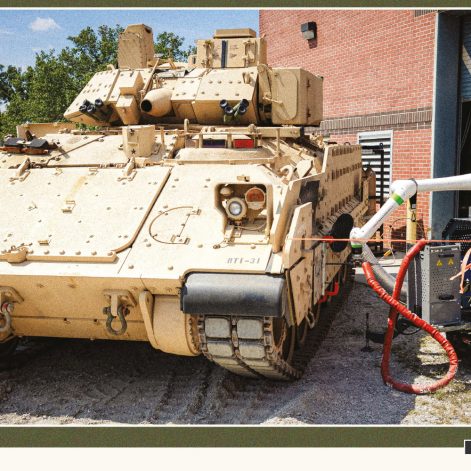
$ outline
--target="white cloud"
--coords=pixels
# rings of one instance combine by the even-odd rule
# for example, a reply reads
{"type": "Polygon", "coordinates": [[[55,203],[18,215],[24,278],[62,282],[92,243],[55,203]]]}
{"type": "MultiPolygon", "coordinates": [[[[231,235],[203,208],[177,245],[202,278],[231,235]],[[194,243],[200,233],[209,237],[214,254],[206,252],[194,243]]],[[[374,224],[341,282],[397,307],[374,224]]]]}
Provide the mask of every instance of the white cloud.
{"type": "Polygon", "coordinates": [[[56,22],[53,18],[45,18],[37,17],[29,26],[32,31],[37,32],[43,32],[52,30],[61,29],[61,28],[56,22]]]}

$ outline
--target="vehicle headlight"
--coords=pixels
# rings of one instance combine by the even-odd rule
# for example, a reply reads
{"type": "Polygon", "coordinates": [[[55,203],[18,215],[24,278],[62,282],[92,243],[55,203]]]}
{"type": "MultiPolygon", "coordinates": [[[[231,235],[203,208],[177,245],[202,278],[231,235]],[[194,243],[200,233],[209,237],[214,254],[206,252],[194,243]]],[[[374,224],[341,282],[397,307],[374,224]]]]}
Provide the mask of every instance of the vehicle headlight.
{"type": "Polygon", "coordinates": [[[239,216],[242,212],[243,209],[241,203],[237,201],[233,201],[229,206],[228,210],[231,215],[235,216],[239,216]]]}
{"type": "Polygon", "coordinates": [[[226,206],[226,212],[229,218],[236,220],[240,220],[246,215],[247,211],[247,206],[245,202],[242,198],[235,197],[228,200],[226,206]]]}

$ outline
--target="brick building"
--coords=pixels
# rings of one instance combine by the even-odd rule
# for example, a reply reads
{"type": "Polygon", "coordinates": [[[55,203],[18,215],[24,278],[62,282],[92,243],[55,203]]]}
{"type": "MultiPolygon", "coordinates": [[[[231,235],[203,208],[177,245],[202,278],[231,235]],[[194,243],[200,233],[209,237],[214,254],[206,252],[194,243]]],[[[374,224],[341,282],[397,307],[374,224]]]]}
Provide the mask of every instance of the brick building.
{"type": "MultiPolygon", "coordinates": [[[[428,10],[260,10],[260,33],[266,37],[268,44],[268,63],[273,66],[299,66],[324,77],[324,120],[321,125],[321,131],[335,141],[367,144],[384,143],[386,151],[384,182],[387,194],[390,181],[402,178],[424,178],[444,176],[471,171],[459,149],[466,153],[471,146],[464,132],[468,121],[467,92],[469,74],[464,53],[468,36],[471,54],[471,23],[466,11],[439,12],[428,10]],[[300,25],[315,21],[317,38],[309,40],[303,39],[300,25]]],[[[471,204],[468,191],[459,196],[449,192],[435,195],[421,194],[418,200],[418,214],[425,228],[431,227],[434,238],[439,236],[447,220],[454,216],[468,216],[468,208],[471,204]]],[[[404,211],[391,224],[400,231],[405,225],[404,211]]],[[[378,170],[378,158],[364,157],[378,170]]]]}

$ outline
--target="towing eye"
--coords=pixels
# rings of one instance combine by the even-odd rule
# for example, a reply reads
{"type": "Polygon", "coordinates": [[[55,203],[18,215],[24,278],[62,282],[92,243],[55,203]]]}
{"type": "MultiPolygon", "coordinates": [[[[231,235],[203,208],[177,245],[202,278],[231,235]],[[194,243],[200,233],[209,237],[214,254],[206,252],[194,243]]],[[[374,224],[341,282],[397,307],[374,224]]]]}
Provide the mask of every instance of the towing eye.
{"type": "Polygon", "coordinates": [[[10,331],[11,325],[11,315],[13,311],[14,305],[13,307],[13,303],[6,302],[1,305],[0,312],[0,318],[1,320],[3,316],[4,323],[0,328],[0,333],[2,333],[10,331]]]}
{"type": "Polygon", "coordinates": [[[107,331],[112,335],[118,336],[124,334],[127,329],[127,322],[125,318],[130,312],[128,308],[124,305],[120,304],[117,309],[117,315],[115,316],[113,315],[111,306],[103,308],[103,314],[107,315],[106,326],[107,331]],[[119,319],[121,325],[121,329],[117,330],[113,328],[112,324],[115,319],[119,319]]]}

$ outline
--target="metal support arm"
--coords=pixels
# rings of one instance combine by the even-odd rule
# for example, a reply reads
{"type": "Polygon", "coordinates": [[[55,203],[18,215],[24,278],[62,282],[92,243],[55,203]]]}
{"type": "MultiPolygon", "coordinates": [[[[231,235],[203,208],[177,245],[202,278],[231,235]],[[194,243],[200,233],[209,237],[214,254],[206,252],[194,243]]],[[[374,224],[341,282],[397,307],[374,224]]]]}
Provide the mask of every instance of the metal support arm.
{"type": "Polygon", "coordinates": [[[371,238],[387,217],[391,215],[403,202],[409,199],[417,193],[432,191],[448,191],[471,190],[471,174],[433,179],[413,180],[415,179],[403,180],[398,180],[393,183],[391,187],[391,194],[389,198],[386,202],[372,218],[361,228],[357,227],[353,228],[350,234],[352,248],[360,248],[371,238]]]}

